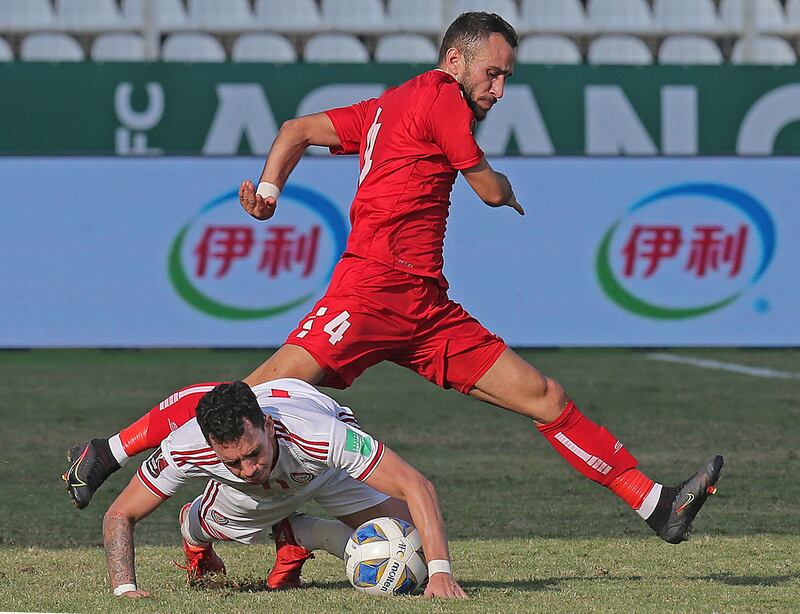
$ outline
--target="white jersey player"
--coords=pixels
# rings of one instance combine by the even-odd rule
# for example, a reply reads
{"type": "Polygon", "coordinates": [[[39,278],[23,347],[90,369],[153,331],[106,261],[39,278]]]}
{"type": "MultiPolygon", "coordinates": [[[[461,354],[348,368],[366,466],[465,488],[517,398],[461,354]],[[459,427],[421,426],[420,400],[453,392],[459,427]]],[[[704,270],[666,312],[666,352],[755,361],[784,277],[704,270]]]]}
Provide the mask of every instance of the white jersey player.
{"type": "MultiPolygon", "coordinates": [[[[136,586],[133,558],[133,527],[192,477],[209,480],[204,493],[182,508],[180,520],[189,577],[197,578],[211,572],[224,572],[224,564],[214,552],[210,542],[224,540],[250,544],[264,537],[275,524],[276,540],[309,552],[320,547],[342,559],[345,545],[353,529],[369,519],[385,516],[399,517],[413,523],[419,530],[431,572],[426,596],[457,597],[466,596],[449,573],[449,554],[443,521],[433,485],[385,445],[360,429],[353,413],[307,383],[294,379],[279,379],[250,388],[242,382],[219,385],[199,401],[195,417],[169,435],[141,467],[104,517],[104,538],[113,593],[133,597],[149,595],[136,586]],[[330,521],[293,514],[310,499],[318,503],[339,520],[330,521]]],[[[292,570],[280,569],[280,559],[269,576],[271,581],[292,570]]]]}

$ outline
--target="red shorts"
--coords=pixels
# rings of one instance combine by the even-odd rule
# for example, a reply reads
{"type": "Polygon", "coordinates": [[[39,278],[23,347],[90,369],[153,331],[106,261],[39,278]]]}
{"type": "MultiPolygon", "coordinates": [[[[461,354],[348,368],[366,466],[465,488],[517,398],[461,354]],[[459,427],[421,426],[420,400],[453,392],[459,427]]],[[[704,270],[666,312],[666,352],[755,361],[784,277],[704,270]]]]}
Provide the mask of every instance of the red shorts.
{"type": "Polygon", "coordinates": [[[377,262],[357,257],[344,257],[336,267],[327,291],[287,339],[285,343],[305,348],[328,373],[321,385],[337,388],[347,388],[366,369],[382,361],[387,360],[408,368],[443,388],[452,388],[467,394],[507,347],[503,340],[486,329],[457,303],[449,299],[445,290],[432,279],[410,275],[377,262]]]}

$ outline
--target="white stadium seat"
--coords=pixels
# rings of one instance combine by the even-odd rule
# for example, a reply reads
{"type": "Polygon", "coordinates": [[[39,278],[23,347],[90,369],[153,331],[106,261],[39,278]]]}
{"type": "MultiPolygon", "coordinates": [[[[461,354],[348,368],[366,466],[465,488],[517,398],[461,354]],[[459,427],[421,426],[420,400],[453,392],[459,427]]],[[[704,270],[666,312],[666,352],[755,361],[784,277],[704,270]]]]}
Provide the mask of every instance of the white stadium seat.
{"type": "Polygon", "coordinates": [[[4,38],[0,38],[0,61],[14,61],[14,56],[12,50],[8,42],[4,38]]]}
{"type": "Polygon", "coordinates": [[[305,61],[315,63],[368,63],[370,59],[368,50],[354,35],[341,33],[325,33],[312,36],[307,40],[303,55],[305,61]]]}
{"type": "Polygon", "coordinates": [[[325,27],[332,30],[355,33],[377,33],[386,31],[387,23],[382,1],[378,0],[322,0],[321,8],[322,18],[325,27]]]}
{"type": "Polygon", "coordinates": [[[738,39],[734,45],[731,56],[731,63],[736,64],[786,65],[795,64],[798,60],[790,44],[783,39],[776,36],[759,36],[752,41],[751,56],[747,58],[747,44],[744,38],[738,39]]]}
{"type": "Polygon", "coordinates": [[[462,13],[473,11],[483,11],[498,14],[513,26],[518,26],[519,18],[517,7],[514,0],[450,0],[449,6],[450,10],[447,21],[447,25],[462,13]]]}
{"type": "Polygon", "coordinates": [[[109,61],[114,62],[142,62],[146,60],[144,40],[140,34],[120,32],[118,33],[108,33],[99,35],[93,42],[90,55],[92,60],[99,62],[109,61]]]}
{"type": "Polygon", "coordinates": [[[19,32],[54,29],[55,25],[55,18],[52,6],[49,0],[1,0],[0,5],[0,30],[4,31],[19,32]]]}
{"type": "MultiPolygon", "coordinates": [[[[154,20],[158,28],[163,31],[172,31],[183,30],[188,27],[188,19],[182,0],[150,0],[155,13],[154,20]]],[[[143,25],[143,0],[122,0],[122,7],[125,24],[131,28],[141,29],[143,25]]]]}
{"type": "Polygon", "coordinates": [[[725,32],[718,17],[712,0],[655,0],[653,11],[656,26],[664,33],[684,34],[688,33],[709,34],[719,34],[725,32]]]}
{"type": "Polygon", "coordinates": [[[224,62],[226,58],[225,51],[218,39],[208,33],[194,32],[172,33],[167,37],[162,46],[161,55],[162,60],[174,62],[224,62]]]}
{"type": "Polygon", "coordinates": [[[521,41],[517,54],[518,63],[543,64],[579,64],[583,62],[581,52],[573,41],[563,36],[542,34],[538,35],[528,36],[521,41]]]}
{"type": "Polygon", "coordinates": [[[785,25],[787,33],[800,34],[800,0],[787,0],[785,9],[786,11],[786,20],[785,25]]]}
{"type": "Polygon", "coordinates": [[[431,40],[420,34],[390,34],[384,36],[378,41],[375,51],[375,61],[381,63],[413,63],[436,64],[438,59],[438,50],[431,40]]]}
{"type": "Polygon", "coordinates": [[[587,13],[590,26],[598,32],[613,33],[624,33],[645,35],[656,32],[650,8],[644,0],[588,0],[587,13]]]}
{"type": "Polygon", "coordinates": [[[387,12],[387,27],[394,31],[414,32],[440,35],[448,24],[445,24],[444,6],[442,0],[389,0],[387,12]]]}
{"type": "Polygon", "coordinates": [[[599,37],[591,42],[588,53],[588,60],[590,64],[624,64],[645,65],[652,64],[653,58],[649,48],[642,40],[632,36],[622,35],[608,35],[599,37]]]}
{"type": "Polygon", "coordinates": [[[250,8],[248,0],[188,0],[188,22],[190,27],[194,29],[211,32],[234,32],[252,30],[256,28],[254,15],[250,8]]]}
{"type": "Polygon", "coordinates": [[[314,0],[256,0],[255,9],[256,21],[260,27],[272,31],[288,33],[313,33],[322,30],[322,21],[318,6],[314,0]]]}
{"type": "Polygon", "coordinates": [[[121,29],[123,25],[122,14],[115,0],[56,0],[56,20],[57,28],[77,32],[98,32],[121,29]]]}
{"type": "Polygon", "coordinates": [[[704,64],[720,64],[724,62],[724,58],[720,49],[712,39],[697,35],[674,35],[664,39],[659,49],[658,60],[660,64],[676,64],[681,65],[704,64]]]}
{"type": "MultiPolygon", "coordinates": [[[[753,2],[753,15],[755,22],[755,29],[759,32],[775,33],[784,32],[786,25],[784,12],[779,0],[747,0],[747,2],[753,2]]],[[[746,4],[745,0],[722,0],[719,9],[721,20],[727,30],[739,34],[744,30],[746,4]]]]}
{"type": "Polygon", "coordinates": [[[540,33],[581,35],[590,32],[591,30],[582,5],[579,0],[524,0],[522,5],[519,31],[540,33]]]}
{"type": "Polygon", "coordinates": [[[258,32],[245,34],[238,37],[233,45],[231,59],[236,62],[297,63],[298,57],[295,49],[289,40],[279,34],[258,32]]]}
{"type": "Polygon", "coordinates": [[[24,61],[48,61],[52,62],[69,61],[83,61],[86,57],[81,47],[75,39],[65,33],[42,33],[29,34],[21,43],[20,52],[20,59],[24,61]]]}

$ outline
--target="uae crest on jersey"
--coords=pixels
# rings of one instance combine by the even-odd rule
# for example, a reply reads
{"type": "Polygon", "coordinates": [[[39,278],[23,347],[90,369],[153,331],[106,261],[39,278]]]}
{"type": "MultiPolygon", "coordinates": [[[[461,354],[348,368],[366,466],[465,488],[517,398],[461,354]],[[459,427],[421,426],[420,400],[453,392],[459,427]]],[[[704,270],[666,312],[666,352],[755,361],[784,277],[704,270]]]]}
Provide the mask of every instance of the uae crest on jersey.
{"type": "Polygon", "coordinates": [[[212,509],[210,512],[210,516],[212,520],[216,523],[220,525],[227,525],[229,521],[227,518],[215,510],[212,509]]]}
{"type": "Polygon", "coordinates": [[[308,483],[314,478],[313,474],[306,472],[290,472],[290,478],[295,482],[302,484],[308,483]]]}
{"type": "Polygon", "coordinates": [[[163,457],[161,448],[159,448],[146,460],[145,466],[149,474],[154,478],[158,478],[160,474],[168,465],[167,461],[163,457]]]}

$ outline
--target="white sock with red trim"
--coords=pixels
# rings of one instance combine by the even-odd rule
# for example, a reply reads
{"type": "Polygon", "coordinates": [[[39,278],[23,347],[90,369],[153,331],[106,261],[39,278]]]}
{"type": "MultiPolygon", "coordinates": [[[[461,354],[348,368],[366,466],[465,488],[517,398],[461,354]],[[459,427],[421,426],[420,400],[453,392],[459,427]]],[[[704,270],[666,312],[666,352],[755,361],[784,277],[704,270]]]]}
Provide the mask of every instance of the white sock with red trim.
{"type": "Polygon", "coordinates": [[[329,520],[303,515],[295,515],[290,519],[293,532],[298,545],[311,551],[320,549],[324,550],[340,559],[344,559],[345,547],[354,530],[338,520],[329,520]]]}

